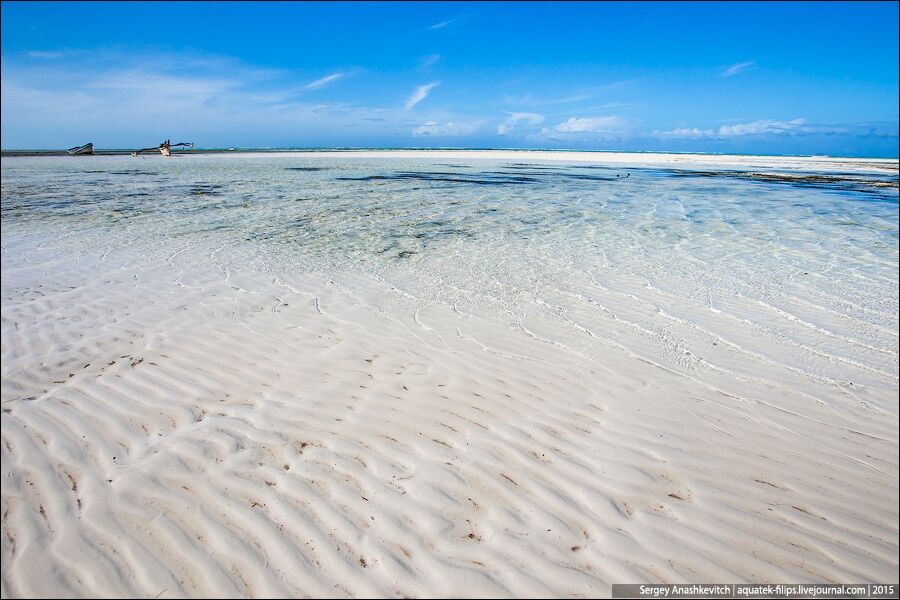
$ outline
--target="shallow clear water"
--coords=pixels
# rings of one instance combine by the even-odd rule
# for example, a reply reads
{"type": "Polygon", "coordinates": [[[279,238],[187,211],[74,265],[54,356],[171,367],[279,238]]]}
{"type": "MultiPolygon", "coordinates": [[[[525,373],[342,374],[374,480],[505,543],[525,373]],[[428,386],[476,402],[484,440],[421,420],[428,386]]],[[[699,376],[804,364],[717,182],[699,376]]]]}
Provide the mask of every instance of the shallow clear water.
{"type": "Polygon", "coordinates": [[[859,174],[843,180],[824,177],[791,182],[715,173],[541,162],[227,156],[206,155],[173,158],[85,157],[3,159],[2,168],[3,269],[14,264],[35,240],[62,255],[93,250],[118,253],[209,248],[214,261],[230,261],[230,267],[284,276],[297,272],[352,273],[390,283],[392,289],[422,305],[444,302],[462,315],[489,310],[544,341],[571,347],[573,336],[602,340],[685,370],[722,370],[752,376],[762,363],[829,382],[851,381],[895,390],[897,379],[898,237],[898,188],[880,185],[897,177],[859,174]]]}

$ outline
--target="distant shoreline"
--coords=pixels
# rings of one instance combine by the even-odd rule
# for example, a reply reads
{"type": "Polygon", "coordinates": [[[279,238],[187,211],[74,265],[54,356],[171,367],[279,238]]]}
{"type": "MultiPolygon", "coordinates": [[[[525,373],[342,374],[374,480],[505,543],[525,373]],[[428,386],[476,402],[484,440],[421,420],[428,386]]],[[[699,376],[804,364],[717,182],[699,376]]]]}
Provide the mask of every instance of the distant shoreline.
{"type": "MultiPolygon", "coordinates": [[[[754,154],[659,151],[652,150],[636,151],[555,149],[489,148],[335,148],[250,147],[236,147],[232,148],[198,148],[173,151],[173,154],[191,155],[196,154],[299,154],[310,155],[328,153],[353,155],[361,153],[378,153],[384,155],[403,153],[431,153],[443,155],[449,153],[515,153],[530,154],[539,153],[591,155],[679,156],[684,157],[743,157],[781,159],[850,160],[896,162],[900,161],[898,157],[835,156],[829,155],[775,154],[754,154]]],[[[2,149],[0,153],[1,157],[30,156],[68,156],[66,149],[2,149]]],[[[95,149],[93,155],[107,156],[128,155],[135,150],[112,148],[108,149],[95,149]]]]}
{"type": "MultiPolygon", "coordinates": [[[[475,161],[479,160],[510,161],[548,161],[603,164],[618,168],[655,168],[689,170],[722,170],[752,173],[759,171],[778,171],[787,176],[796,176],[813,172],[855,176],[868,172],[891,176],[895,179],[900,167],[897,159],[811,156],[776,156],[676,153],[543,150],[485,150],[415,149],[367,150],[351,149],[303,150],[275,149],[196,149],[173,152],[173,156],[195,155],[197,160],[232,154],[237,158],[253,158],[268,157],[274,160],[293,159],[331,159],[336,158],[382,160],[386,159],[475,161]]],[[[65,156],[74,160],[90,160],[90,155],[68,157],[65,152],[5,151],[3,157],[18,157],[65,156]]],[[[128,156],[129,150],[99,150],[93,156],[128,156]]],[[[163,158],[157,153],[147,153],[141,158],[163,158]]]]}

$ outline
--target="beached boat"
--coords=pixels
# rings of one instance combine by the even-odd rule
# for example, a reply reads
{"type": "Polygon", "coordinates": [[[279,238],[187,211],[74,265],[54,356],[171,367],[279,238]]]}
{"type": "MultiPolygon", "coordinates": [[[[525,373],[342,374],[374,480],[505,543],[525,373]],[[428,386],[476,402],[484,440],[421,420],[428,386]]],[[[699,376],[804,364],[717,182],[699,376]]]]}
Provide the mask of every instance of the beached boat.
{"type": "Polygon", "coordinates": [[[144,152],[155,150],[159,151],[163,156],[167,157],[171,156],[171,148],[178,147],[184,147],[193,148],[194,144],[185,142],[173,144],[168,139],[156,147],[145,148],[131,153],[132,156],[136,156],[144,152]]]}
{"type": "Polygon", "coordinates": [[[86,145],[71,148],[66,151],[70,155],[89,155],[93,153],[93,144],[91,143],[84,144],[86,145]]]}

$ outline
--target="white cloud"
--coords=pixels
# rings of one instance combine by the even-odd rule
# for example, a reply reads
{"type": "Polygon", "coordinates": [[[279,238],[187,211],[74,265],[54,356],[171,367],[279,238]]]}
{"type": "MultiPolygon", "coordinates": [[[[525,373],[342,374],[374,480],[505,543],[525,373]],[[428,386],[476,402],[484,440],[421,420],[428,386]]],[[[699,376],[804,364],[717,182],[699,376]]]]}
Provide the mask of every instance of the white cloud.
{"type": "Polygon", "coordinates": [[[731,136],[752,135],[766,133],[784,133],[801,126],[805,123],[804,119],[794,119],[788,122],[768,119],[756,121],[749,123],[725,126],[724,125],[719,128],[719,135],[724,137],[731,136]]]}
{"type": "MultiPolygon", "coordinates": [[[[503,102],[520,106],[540,106],[564,104],[581,102],[606,95],[610,92],[629,87],[641,79],[630,79],[611,82],[606,84],[583,88],[571,91],[556,97],[537,96],[532,93],[517,96],[509,95],[503,95],[503,102]]],[[[578,108],[579,112],[590,109],[578,108]]]]}
{"type": "Polygon", "coordinates": [[[787,121],[768,119],[733,125],[724,125],[716,129],[682,128],[678,128],[666,131],[654,131],[655,135],[665,137],[690,138],[709,137],[729,137],[765,134],[787,134],[805,130],[803,126],[806,120],[800,118],[787,121]]]}
{"type": "Polygon", "coordinates": [[[651,134],[658,137],[690,139],[707,138],[726,139],[743,136],[763,135],[800,136],[818,135],[830,136],[834,135],[876,138],[897,138],[897,124],[888,122],[860,122],[837,124],[811,124],[799,118],[788,121],[769,119],[705,129],[682,127],[664,131],[656,130],[651,134]]]}
{"type": "Polygon", "coordinates": [[[69,147],[83,139],[92,141],[99,147],[139,147],[158,142],[157,136],[183,137],[200,145],[373,143],[376,136],[409,136],[409,129],[419,122],[406,122],[407,113],[401,107],[381,108],[349,103],[312,103],[299,100],[307,82],[291,78],[292,73],[250,66],[227,57],[201,56],[192,53],[107,55],[102,53],[85,53],[72,61],[50,62],[18,61],[2,66],[0,143],[4,147],[69,147]],[[379,125],[369,124],[377,117],[379,125]]]}
{"type": "Polygon", "coordinates": [[[738,74],[746,69],[751,66],[755,64],[755,61],[747,61],[732,65],[724,69],[720,76],[725,77],[730,77],[738,74]]]}
{"type": "Polygon", "coordinates": [[[483,121],[469,122],[457,122],[449,121],[443,124],[433,121],[428,121],[422,125],[413,129],[412,136],[454,136],[467,135],[475,132],[481,125],[483,121]]]}
{"type": "Polygon", "coordinates": [[[541,124],[544,120],[544,116],[536,113],[522,112],[511,112],[506,120],[497,127],[497,134],[502,136],[511,132],[517,124],[522,123],[532,125],[541,124]]]}
{"type": "Polygon", "coordinates": [[[544,132],[571,133],[617,133],[623,131],[626,126],[626,122],[619,117],[615,116],[601,117],[579,118],[573,117],[555,126],[552,130],[544,129],[544,132]]]}
{"type": "Polygon", "coordinates": [[[433,54],[424,56],[419,59],[418,66],[419,68],[424,70],[432,67],[440,61],[442,57],[440,54],[433,54]]]}
{"type": "Polygon", "coordinates": [[[431,82],[417,87],[411,96],[406,100],[404,107],[408,110],[412,108],[427,97],[431,90],[440,84],[440,82],[431,82]]]}
{"type": "Polygon", "coordinates": [[[153,73],[135,69],[126,71],[118,71],[98,76],[85,82],[85,88],[101,88],[105,90],[115,90],[131,97],[139,97],[145,94],[148,98],[158,96],[160,90],[177,90],[177,93],[167,98],[167,103],[178,102],[183,99],[199,104],[227,90],[240,85],[240,80],[199,76],[192,77],[153,73]]]}
{"type": "Polygon", "coordinates": [[[63,52],[49,51],[32,51],[28,52],[28,56],[32,58],[49,59],[61,58],[64,54],[63,52]]]}
{"type": "Polygon", "coordinates": [[[687,128],[681,127],[683,128],[676,128],[671,130],[663,131],[658,130],[654,131],[654,135],[664,137],[676,137],[680,138],[701,137],[712,137],[716,135],[716,130],[711,129],[687,128]]]}
{"type": "Polygon", "coordinates": [[[307,89],[317,89],[325,86],[346,76],[349,73],[343,72],[337,72],[327,75],[308,84],[303,88],[307,89]]]}
{"type": "Polygon", "coordinates": [[[435,30],[444,28],[456,21],[459,20],[459,17],[450,19],[436,23],[428,27],[429,30],[435,30]]]}

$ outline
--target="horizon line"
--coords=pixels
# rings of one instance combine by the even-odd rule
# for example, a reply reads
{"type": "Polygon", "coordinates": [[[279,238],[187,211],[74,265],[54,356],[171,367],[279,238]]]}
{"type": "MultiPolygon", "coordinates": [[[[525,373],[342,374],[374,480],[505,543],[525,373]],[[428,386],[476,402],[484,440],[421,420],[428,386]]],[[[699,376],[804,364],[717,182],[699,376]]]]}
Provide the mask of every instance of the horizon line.
{"type": "MultiPolygon", "coordinates": [[[[240,146],[218,147],[196,147],[192,149],[173,152],[179,154],[219,153],[242,153],[255,151],[270,152],[341,152],[364,151],[510,151],[533,152],[574,152],[620,154],[659,154],[770,157],[799,158],[842,158],[865,159],[900,160],[900,156],[870,155],[851,155],[779,153],[768,154],[756,153],[696,151],[642,150],[603,150],[568,148],[512,147],[454,147],[450,146],[428,147],[404,147],[326,146],[319,147],[303,146],[240,146]]],[[[0,155],[7,157],[53,155],[66,152],[67,148],[0,148],[0,155]]],[[[97,148],[93,155],[114,156],[135,151],[131,148],[97,148]]]]}

